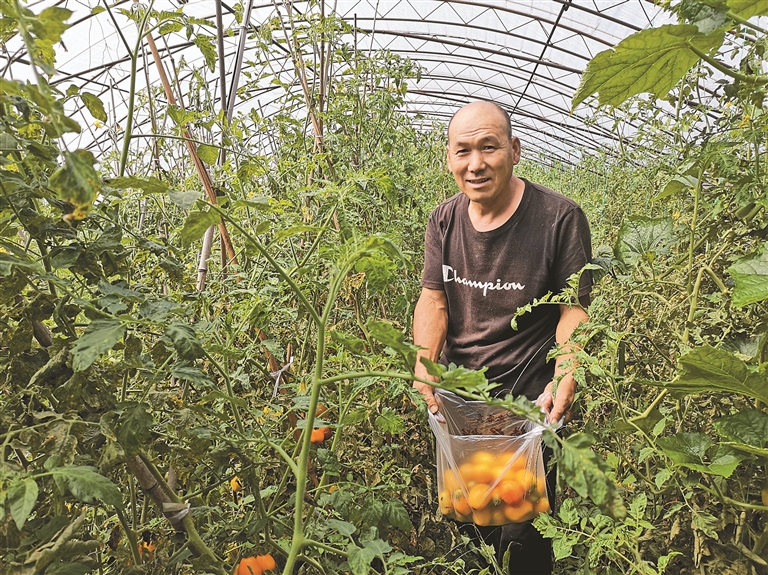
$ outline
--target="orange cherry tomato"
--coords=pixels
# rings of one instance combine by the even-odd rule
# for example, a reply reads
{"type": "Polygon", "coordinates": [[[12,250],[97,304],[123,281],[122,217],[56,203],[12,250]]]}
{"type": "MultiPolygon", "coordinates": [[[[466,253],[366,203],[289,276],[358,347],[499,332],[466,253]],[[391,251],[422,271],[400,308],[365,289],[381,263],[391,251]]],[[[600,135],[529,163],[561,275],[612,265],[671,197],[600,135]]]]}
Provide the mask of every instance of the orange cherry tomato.
{"type": "Polygon", "coordinates": [[[439,498],[439,503],[441,511],[445,516],[454,512],[453,503],[450,494],[446,489],[440,493],[439,498]]]}
{"type": "Polygon", "coordinates": [[[471,513],[471,507],[463,493],[460,489],[454,492],[453,499],[453,506],[456,512],[461,515],[465,516],[469,516],[471,513]]]}
{"type": "Polygon", "coordinates": [[[258,561],[256,557],[246,557],[241,560],[238,566],[237,575],[263,575],[263,570],[258,561]]]}
{"type": "Polygon", "coordinates": [[[256,561],[263,571],[268,571],[276,569],[276,563],[273,557],[269,554],[264,554],[256,557],[256,561]]]}
{"type": "Polygon", "coordinates": [[[481,509],[474,509],[472,513],[472,519],[474,523],[480,526],[487,526],[491,524],[493,520],[493,510],[488,507],[481,509]]]}
{"type": "Polygon", "coordinates": [[[518,505],[524,497],[525,491],[521,483],[514,479],[505,479],[498,485],[498,491],[503,501],[509,505],[518,505]]]}
{"type": "Polygon", "coordinates": [[[491,492],[488,484],[479,483],[470,489],[467,499],[470,506],[475,510],[485,509],[491,501],[491,492]]]}
{"type": "Polygon", "coordinates": [[[532,502],[524,498],[519,505],[513,506],[508,506],[503,510],[507,519],[513,522],[522,522],[532,518],[535,514],[532,502]]]}
{"type": "Polygon", "coordinates": [[[311,435],[311,443],[322,443],[326,439],[325,434],[325,428],[318,428],[312,430],[311,435]]]}

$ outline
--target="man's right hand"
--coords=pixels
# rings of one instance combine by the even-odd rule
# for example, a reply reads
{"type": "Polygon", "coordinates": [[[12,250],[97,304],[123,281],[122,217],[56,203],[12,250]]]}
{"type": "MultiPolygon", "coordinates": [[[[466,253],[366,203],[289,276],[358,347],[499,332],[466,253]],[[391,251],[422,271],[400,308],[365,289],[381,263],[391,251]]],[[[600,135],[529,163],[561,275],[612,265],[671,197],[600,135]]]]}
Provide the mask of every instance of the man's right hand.
{"type": "Polygon", "coordinates": [[[412,386],[421,393],[427,405],[428,410],[435,415],[439,410],[439,409],[434,396],[434,387],[425,383],[414,381],[412,386]]]}

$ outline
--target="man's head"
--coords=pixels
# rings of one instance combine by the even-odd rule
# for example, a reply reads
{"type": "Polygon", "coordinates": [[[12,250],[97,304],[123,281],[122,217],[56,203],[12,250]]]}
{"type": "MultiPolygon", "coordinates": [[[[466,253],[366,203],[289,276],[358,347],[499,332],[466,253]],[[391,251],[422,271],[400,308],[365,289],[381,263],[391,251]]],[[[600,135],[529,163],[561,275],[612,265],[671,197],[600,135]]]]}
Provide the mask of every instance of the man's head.
{"type": "Polygon", "coordinates": [[[511,117],[500,105],[494,102],[477,102],[466,105],[455,112],[449,121],[447,128],[447,134],[450,139],[450,130],[453,120],[464,108],[478,104],[487,104],[494,107],[504,119],[507,125],[508,139],[512,140],[514,136],[511,117]]]}
{"type": "Polygon", "coordinates": [[[520,141],[511,135],[510,120],[506,112],[497,104],[488,102],[473,102],[458,110],[449,123],[448,134],[447,159],[449,169],[452,173],[460,190],[466,194],[471,201],[489,205],[511,199],[514,181],[513,168],[520,160],[520,141]]]}

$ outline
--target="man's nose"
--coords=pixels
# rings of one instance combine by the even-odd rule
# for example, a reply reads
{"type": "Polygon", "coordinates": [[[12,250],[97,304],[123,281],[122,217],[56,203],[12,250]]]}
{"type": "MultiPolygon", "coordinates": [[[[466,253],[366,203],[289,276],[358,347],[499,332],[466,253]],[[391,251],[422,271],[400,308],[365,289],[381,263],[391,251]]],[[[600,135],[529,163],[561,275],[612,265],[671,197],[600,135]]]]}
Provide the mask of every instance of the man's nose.
{"type": "Polygon", "coordinates": [[[476,151],[472,151],[470,155],[468,169],[474,172],[481,171],[485,166],[485,161],[483,155],[479,150],[474,150],[476,151]]]}

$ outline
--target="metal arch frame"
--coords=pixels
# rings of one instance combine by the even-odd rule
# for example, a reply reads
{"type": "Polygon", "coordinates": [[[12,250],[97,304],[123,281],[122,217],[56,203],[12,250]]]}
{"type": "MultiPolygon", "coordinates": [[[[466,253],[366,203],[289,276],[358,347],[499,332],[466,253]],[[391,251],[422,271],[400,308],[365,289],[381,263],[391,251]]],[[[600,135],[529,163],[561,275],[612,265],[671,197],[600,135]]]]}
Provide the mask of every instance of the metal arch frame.
{"type": "MultiPolygon", "coordinates": [[[[458,20],[463,29],[487,32],[496,32],[527,41],[529,46],[542,48],[539,58],[494,48],[502,45],[471,37],[462,42],[453,37],[406,32],[383,28],[375,25],[368,28],[357,26],[356,30],[369,34],[371,48],[387,49],[387,43],[379,41],[384,37],[402,38],[413,50],[390,48],[392,52],[410,57],[415,63],[437,61],[419,56],[441,57],[448,66],[469,67],[465,60],[474,59],[463,51],[488,55],[474,58],[476,62],[472,67],[505,76],[527,81],[522,91],[502,86],[492,80],[484,82],[473,79],[452,78],[432,72],[422,76],[425,80],[439,82],[454,81],[458,85],[463,83],[505,93],[518,98],[512,109],[516,116],[526,117],[549,126],[555,126],[578,138],[587,148],[598,149],[604,141],[616,141],[623,138],[598,124],[590,126],[575,126],[539,115],[533,111],[519,109],[524,101],[566,116],[571,112],[530,94],[532,85],[568,98],[573,88],[561,81],[568,74],[579,74],[581,70],[543,58],[547,50],[585,61],[589,59],[592,51],[588,39],[600,45],[611,46],[618,36],[605,38],[573,26],[573,22],[562,22],[561,17],[565,10],[581,11],[621,27],[628,32],[643,29],[632,23],[623,21],[605,12],[627,3],[615,0],[603,11],[596,4],[594,9],[582,4],[574,4],[572,0],[552,0],[561,6],[557,19],[536,13],[534,8],[529,13],[519,7],[469,0],[449,0],[448,4],[471,6],[476,11],[458,20]],[[541,26],[552,25],[546,41],[528,38],[512,31],[490,29],[473,21],[491,12],[504,24],[504,20],[499,14],[513,14],[527,19],[525,24],[537,23],[541,26]],[[580,53],[562,46],[563,42],[576,41],[581,38],[585,51],[580,53]],[[537,74],[541,66],[567,73],[547,75],[537,74]],[[566,38],[552,42],[556,29],[572,33],[566,38]],[[438,45],[444,47],[445,52],[419,49],[438,45]],[[524,67],[515,65],[521,62],[534,65],[529,73],[524,67]],[[493,62],[492,55],[501,57],[506,63],[493,62]]],[[[76,79],[82,86],[97,85],[100,96],[111,89],[126,94],[126,89],[119,87],[126,78],[123,74],[111,74],[121,65],[131,59],[127,56],[86,70],[78,70],[58,77],[50,83],[55,85],[76,79]],[[93,78],[87,78],[93,72],[93,78]]],[[[452,28],[458,24],[437,19],[396,18],[396,7],[383,16],[378,16],[378,8],[369,4],[375,15],[354,16],[363,21],[385,22],[389,24],[423,22],[427,28],[431,22],[452,28]]],[[[449,102],[461,103],[463,97],[471,97],[471,91],[464,94],[458,89],[449,95],[415,87],[410,91],[421,99],[429,97],[434,98],[436,106],[450,106],[449,102]]],[[[258,10],[267,10],[265,21],[274,17],[274,12],[268,12],[274,5],[271,1],[254,6],[243,18],[252,28],[259,27],[252,20],[258,10]]],[[[182,53],[193,42],[182,42],[161,48],[161,53],[182,53]]],[[[301,1],[290,4],[298,19],[306,19],[299,7],[310,9],[310,2],[301,1]]],[[[343,14],[336,11],[337,16],[351,24],[353,8],[349,8],[343,14]]],[[[551,133],[539,139],[544,145],[555,140],[566,141],[551,133]]],[[[8,53],[8,67],[15,61],[23,64],[24,58],[12,58],[8,53]]],[[[97,15],[89,14],[72,24],[80,24],[97,15]]],[[[231,74],[221,67],[219,82],[231,74]]],[[[258,90],[258,94],[265,95],[273,90],[265,87],[258,90]]],[[[225,60],[230,61],[236,51],[225,53],[225,60]]],[[[274,45],[286,52],[286,48],[277,41],[272,40],[274,45]]],[[[233,15],[234,10],[222,2],[222,7],[233,15]]],[[[119,0],[113,7],[128,3],[128,0],[119,0]]],[[[200,17],[213,21],[214,15],[200,17]]],[[[287,54],[281,71],[286,70],[287,54]]],[[[408,105],[417,106],[416,101],[406,104],[406,113],[408,105]]],[[[646,17],[650,21],[643,5],[639,2],[646,17]]],[[[95,138],[94,142],[103,142],[104,138],[95,138]]],[[[594,23],[590,29],[599,30],[594,23]]],[[[137,127],[145,125],[145,118],[137,127]]],[[[443,117],[439,112],[432,117],[443,117]]],[[[529,129],[536,131],[533,125],[529,129]]]]}

